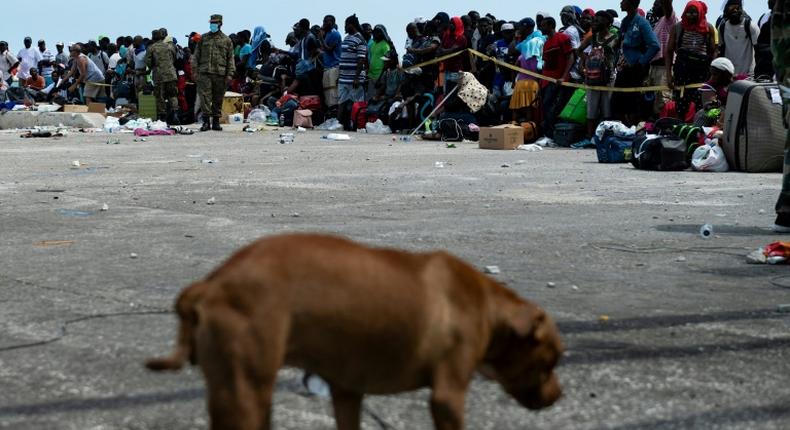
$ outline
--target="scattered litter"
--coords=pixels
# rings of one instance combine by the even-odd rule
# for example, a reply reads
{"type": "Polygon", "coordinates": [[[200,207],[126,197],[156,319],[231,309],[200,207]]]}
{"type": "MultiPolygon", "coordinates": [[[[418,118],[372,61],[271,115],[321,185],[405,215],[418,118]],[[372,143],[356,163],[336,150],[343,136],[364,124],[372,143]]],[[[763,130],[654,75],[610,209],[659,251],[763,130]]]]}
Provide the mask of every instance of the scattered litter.
{"type": "Polygon", "coordinates": [[[101,209],[102,213],[103,212],[109,211],[109,207],[107,203],[104,203],[101,209]]]}
{"type": "Polygon", "coordinates": [[[790,313],[790,304],[781,304],[777,306],[777,311],[783,313],[790,313]]]}
{"type": "Polygon", "coordinates": [[[92,212],[76,210],[66,209],[58,209],[56,212],[62,215],[69,217],[87,217],[93,215],[94,213],[92,212]]]}
{"type": "Polygon", "coordinates": [[[265,125],[267,121],[271,114],[270,110],[266,107],[254,109],[249,113],[248,118],[249,123],[253,125],[265,125]]]}
{"type": "Polygon", "coordinates": [[[495,275],[501,273],[499,266],[493,265],[491,266],[486,266],[484,269],[484,273],[489,274],[495,275]]]}
{"type": "Polygon", "coordinates": [[[445,168],[445,162],[437,161],[436,161],[434,165],[435,168],[445,168]]]}
{"type": "Polygon", "coordinates": [[[547,137],[543,137],[541,138],[534,143],[537,145],[543,147],[548,146],[550,147],[555,146],[553,139],[547,137]]]}
{"type": "Polygon", "coordinates": [[[787,264],[790,257],[790,242],[774,242],[749,254],[746,261],[750,264],[770,264],[772,265],[787,264]]]}
{"type": "Polygon", "coordinates": [[[326,140],[339,141],[350,141],[351,139],[350,135],[344,134],[340,134],[332,133],[322,137],[322,139],[326,140]]]}
{"type": "Polygon", "coordinates": [[[215,197],[211,197],[211,198],[207,200],[207,204],[210,205],[214,205],[216,203],[216,199],[215,197]]]}
{"type": "Polygon", "coordinates": [[[106,144],[111,145],[109,144],[118,145],[120,144],[120,140],[118,139],[108,139],[106,143],[106,144]]]}
{"type": "Polygon", "coordinates": [[[528,144],[524,145],[520,145],[517,149],[532,152],[536,152],[543,151],[543,148],[538,144],[528,144]]]}
{"type": "Polygon", "coordinates": [[[29,131],[24,134],[20,135],[21,138],[40,138],[61,137],[66,136],[61,132],[56,132],[36,130],[37,131],[29,131]]]}
{"type": "Polygon", "coordinates": [[[134,131],[135,136],[141,137],[146,136],[171,136],[176,134],[175,130],[165,129],[155,129],[147,130],[139,128],[134,131]]]}
{"type": "Polygon", "coordinates": [[[602,322],[608,322],[610,319],[611,318],[607,315],[602,315],[599,317],[599,321],[602,322]]]}
{"type": "Polygon", "coordinates": [[[761,209],[757,212],[760,214],[761,214],[761,215],[766,213],[767,212],[763,209],[761,209]]]}
{"type": "Polygon", "coordinates": [[[64,189],[37,189],[36,192],[41,193],[63,193],[67,191],[64,189]]]}
{"type": "Polygon", "coordinates": [[[46,240],[34,243],[33,246],[38,247],[44,247],[65,246],[70,246],[76,242],[72,240],[46,240]]]}
{"type": "Polygon", "coordinates": [[[522,165],[526,163],[526,161],[524,160],[519,160],[514,164],[518,165],[522,165]]]}
{"type": "Polygon", "coordinates": [[[509,168],[511,167],[510,164],[504,163],[506,164],[502,164],[501,167],[504,168],[509,168]]]}
{"type": "Polygon", "coordinates": [[[457,148],[456,144],[452,143],[447,143],[446,146],[447,148],[452,149],[453,149],[457,148]]]}
{"type": "Polygon", "coordinates": [[[580,289],[577,285],[573,285],[572,284],[571,289],[575,291],[579,291],[580,289]]]}
{"type": "Polygon", "coordinates": [[[134,139],[134,142],[145,142],[148,141],[144,138],[141,138],[137,139],[138,138],[134,139]]]}
{"type": "Polygon", "coordinates": [[[134,253],[130,253],[130,257],[131,259],[135,259],[138,258],[138,254],[134,253]]]}
{"type": "Polygon", "coordinates": [[[294,134],[292,133],[281,133],[279,137],[279,143],[282,144],[289,144],[294,142],[294,134]]]}
{"type": "Polygon", "coordinates": [[[295,218],[299,218],[300,216],[300,214],[298,213],[295,213],[291,214],[291,217],[295,218]]]}
{"type": "Polygon", "coordinates": [[[303,379],[303,383],[308,392],[314,395],[321,397],[327,398],[331,396],[329,385],[321,378],[314,374],[305,374],[303,379]]]}
{"type": "Polygon", "coordinates": [[[687,261],[686,257],[682,256],[678,256],[675,261],[681,263],[681,262],[685,262],[687,261]]]}
{"type": "Polygon", "coordinates": [[[203,159],[199,162],[201,162],[201,164],[217,164],[219,161],[216,159],[203,159]]]}
{"type": "Polygon", "coordinates": [[[708,239],[712,238],[714,233],[714,229],[712,225],[708,224],[704,224],[706,225],[701,226],[699,233],[701,238],[704,239],[708,239]]]}
{"type": "Polygon", "coordinates": [[[79,169],[84,164],[81,164],[79,160],[75,160],[71,162],[71,168],[74,169],[79,169]]]}
{"type": "Polygon", "coordinates": [[[302,133],[304,133],[308,130],[305,128],[300,126],[300,127],[297,128],[297,132],[302,133]]]}
{"type": "Polygon", "coordinates": [[[556,287],[556,283],[554,282],[548,282],[546,286],[548,287],[546,288],[554,288],[556,287]]]}

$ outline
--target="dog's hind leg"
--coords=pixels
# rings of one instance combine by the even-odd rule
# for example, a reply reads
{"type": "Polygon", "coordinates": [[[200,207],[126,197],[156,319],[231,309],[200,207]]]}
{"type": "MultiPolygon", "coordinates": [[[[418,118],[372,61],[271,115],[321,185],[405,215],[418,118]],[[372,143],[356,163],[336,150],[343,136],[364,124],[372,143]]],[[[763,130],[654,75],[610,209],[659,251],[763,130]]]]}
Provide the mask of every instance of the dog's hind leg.
{"type": "Polygon", "coordinates": [[[361,411],[363,395],[360,393],[346,391],[335,386],[331,386],[331,391],[333,407],[338,430],[360,430],[361,411]]]}
{"type": "Polygon", "coordinates": [[[199,361],[205,377],[208,393],[208,406],[212,430],[269,430],[271,426],[271,411],[272,397],[278,371],[283,361],[287,324],[277,322],[274,317],[268,320],[265,332],[253,329],[250,320],[230,307],[212,308],[211,316],[198,334],[199,343],[198,350],[199,361]]]}

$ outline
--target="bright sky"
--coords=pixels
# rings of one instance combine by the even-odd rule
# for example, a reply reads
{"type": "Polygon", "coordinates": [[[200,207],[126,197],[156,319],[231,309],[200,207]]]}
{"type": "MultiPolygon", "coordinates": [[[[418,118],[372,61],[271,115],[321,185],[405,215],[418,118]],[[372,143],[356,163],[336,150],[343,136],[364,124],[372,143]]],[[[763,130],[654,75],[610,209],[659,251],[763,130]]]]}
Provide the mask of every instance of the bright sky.
{"type": "MultiPolygon", "coordinates": [[[[208,32],[208,18],[213,13],[224,14],[224,30],[227,34],[243,29],[253,30],[256,25],[263,25],[272,36],[276,46],[284,46],[284,39],[293,24],[304,17],[319,26],[325,14],[336,15],[340,27],[347,16],[356,13],[362,22],[385,25],[399,50],[403,49],[406,24],[420,16],[431,18],[439,11],[447,11],[451,16],[464,14],[474,9],[482,14],[491,13],[501,19],[518,20],[528,16],[533,18],[539,9],[557,17],[563,3],[528,0],[475,1],[471,0],[415,0],[319,2],[306,0],[301,2],[286,2],[239,0],[224,2],[201,0],[182,1],[140,0],[129,2],[86,0],[64,3],[60,0],[37,0],[34,7],[23,1],[6,1],[2,8],[3,22],[0,28],[0,40],[7,40],[13,53],[19,52],[24,36],[31,36],[34,40],[45,39],[52,50],[56,41],[71,42],[86,41],[99,35],[108,35],[114,43],[116,36],[139,34],[149,36],[152,29],[164,27],[184,45],[185,35],[192,31],[208,32]]],[[[583,8],[619,10],[619,0],[574,0],[583,8]]],[[[755,20],[767,10],[767,0],[745,0],[745,9],[755,20]]],[[[722,0],[709,1],[709,18],[712,22],[718,16],[722,0]]],[[[642,6],[646,11],[652,6],[652,0],[642,0],[642,6]]],[[[676,11],[684,6],[687,2],[674,0],[676,11]]]]}

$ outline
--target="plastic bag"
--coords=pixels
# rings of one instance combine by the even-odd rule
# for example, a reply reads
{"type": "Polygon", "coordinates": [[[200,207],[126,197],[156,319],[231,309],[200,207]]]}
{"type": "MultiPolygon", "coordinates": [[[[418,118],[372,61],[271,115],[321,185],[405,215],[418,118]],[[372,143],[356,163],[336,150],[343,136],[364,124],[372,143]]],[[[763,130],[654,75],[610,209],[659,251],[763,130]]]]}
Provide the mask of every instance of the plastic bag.
{"type": "Polygon", "coordinates": [[[329,131],[342,131],[343,127],[338,120],[334,118],[331,118],[315,128],[318,130],[329,131]]]}
{"type": "Polygon", "coordinates": [[[248,118],[250,124],[258,124],[260,125],[265,124],[271,113],[268,108],[262,108],[264,109],[257,108],[253,110],[249,113],[248,118]]]}
{"type": "Polygon", "coordinates": [[[587,107],[586,90],[582,89],[577,89],[574,93],[570,100],[561,112],[559,118],[565,121],[581,124],[585,124],[587,117],[587,107]]]}
{"type": "Polygon", "coordinates": [[[596,135],[601,141],[603,138],[607,131],[609,131],[617,137],[624,138],[633,138],[636,133],[636,127],[626,127],[622,122],[618,121],[604,121],[599,124],[596,130],[596,135]]]}
{"type": "Polygon", "coordinates": [[[717,145],[703,145],[696,149],[692,156],[692,167],[695,171],[718,172],[725,172],[729,170],[729,166],[725,157],[723,149],[717,145]]]}
{"type": "Polygon", "coordinates": [[[108,115],[105,120],[103,128],[106,133],[118,133],[121,129],[121,127],[118,118],[113,117],[108,115]]]}
{"type": "Polygon", "coordinates": [[[367,133],[372,134],[377,134],[381,135],[388,134],[392,134],[392,130],[388,126],[384,125],[381,120],[377,120],[372,123],[367,123],[366,126],[367,133]]]}

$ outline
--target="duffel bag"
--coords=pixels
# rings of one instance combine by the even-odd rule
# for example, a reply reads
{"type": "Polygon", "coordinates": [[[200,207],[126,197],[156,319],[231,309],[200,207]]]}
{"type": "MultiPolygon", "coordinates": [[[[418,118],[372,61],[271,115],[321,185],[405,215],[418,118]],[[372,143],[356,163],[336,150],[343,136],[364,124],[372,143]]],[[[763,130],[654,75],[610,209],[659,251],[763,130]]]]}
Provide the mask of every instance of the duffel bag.
{"type": "Polygon", "coordinates": [[[620,137],[606,133],[602,140],[596,135],[593,140],[596,145],[597,154],[599,163],[623,163],[630,162],[632,159],[634,138],[628,138],[620,137]]]}

